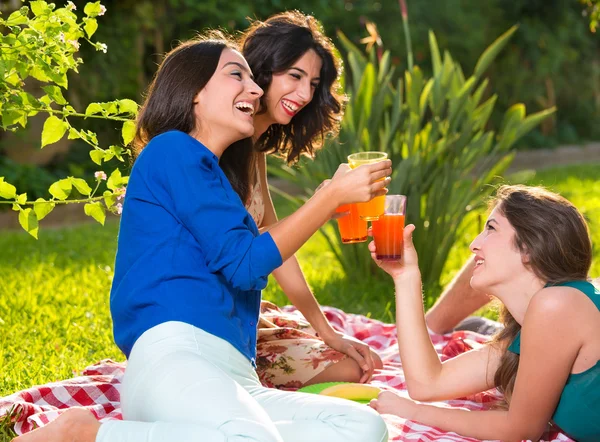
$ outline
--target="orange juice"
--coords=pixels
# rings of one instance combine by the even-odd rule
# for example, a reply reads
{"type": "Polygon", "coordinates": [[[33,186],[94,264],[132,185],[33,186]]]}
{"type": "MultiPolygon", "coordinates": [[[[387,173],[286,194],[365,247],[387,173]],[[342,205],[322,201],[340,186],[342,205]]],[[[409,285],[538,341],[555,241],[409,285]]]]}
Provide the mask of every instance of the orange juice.
{"type": "Polygon", "coordinates": [[[376,255],[378,260],[400,260],[402,255],[403,243],[403,231],[405,222],[405,218],[404,214],[388,214],[386,213],[377,220],[372,222],[372,231],[376,249],[376,255]]]}
{"type": "MultiPolygon", "coordinates": [[[[357,203],[358,213],[361,218],[366,221],[373,221],[378,219],[384,213],[385,203],[385,196],[380,196],[364,203],[357,203]]],[[[361,152],[349,155],[348,158],[348,164],[353,169],[364,164],[370,164],[386,160],[388,156],[386,152],[372,152],[361,152]]]]}
{"type": "Polygon", "coordinates": [[[367,222],[360,218],[358,212],[356,203],[339,206],[336,211],[337,213],[350,212],[349,214],[337,219],[339,229],[342,243],[347,244],[367,241],[367,222]]]}

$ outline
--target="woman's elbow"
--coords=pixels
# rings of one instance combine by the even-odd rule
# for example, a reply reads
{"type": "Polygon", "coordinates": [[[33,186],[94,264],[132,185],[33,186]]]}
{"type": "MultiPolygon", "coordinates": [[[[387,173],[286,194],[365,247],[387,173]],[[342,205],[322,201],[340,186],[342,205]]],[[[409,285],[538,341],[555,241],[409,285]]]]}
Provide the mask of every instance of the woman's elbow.
{"type": "Polygon", "coordinates": [[[435,390],[426,385],[418,385],[415,383],[411,383],[407,382],[407,389],[409,397],[414,400],[422,402],[431,402],[436,400],[435,390]]]}
{"type": "Polygon", "coordinates": [[[505,429],[504,434],[501,440],[507,442],[520,442],[524,440],[531,441],[539,441],[541,438],[546,428],[534,428],[534,426],[522,427],[512,425],[508,424],[505,429]]]}

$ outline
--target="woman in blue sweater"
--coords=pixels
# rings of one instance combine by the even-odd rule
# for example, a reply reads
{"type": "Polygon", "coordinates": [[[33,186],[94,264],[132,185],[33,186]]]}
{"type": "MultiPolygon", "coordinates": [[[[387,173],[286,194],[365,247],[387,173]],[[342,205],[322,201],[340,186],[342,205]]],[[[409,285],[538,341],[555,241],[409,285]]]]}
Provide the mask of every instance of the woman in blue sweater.
{"type": "MultiPolygon", "coordinates": [[[[393,414],[476,439],[510,441],[539,440],[550,421],[578,442],[595,442],[600,440],[600,291],[589,282],[588,275],[592,260],[592,246],[586,223],[580,212],[565,198],[541,188],[521,186],[504,186],[499,189],[484,229],[471,244],[476,266],[470,283],[473,287],[497,297],[502,303],[502,315],[505,328],[488,344],[441,363],[429,339],[423,316],[421,282],[416,253],[411,238],[414,225],[405,229],[403,262],[375,262],[393,277],[396,288],[396,312],[399,348],[409,395],[418,402],[385,391],[370,405],[381,413],[393,414]],[[454,399],[481,392],[497,386],[504,394],[507,407],[486,411],[469,411],[439,407],[422,402],[454,399]]],[[[371,244],[370,249],[375,260],[375,245],[371,244]]]]}
{"type": "Polygon", "coordinates": [[[21,441],[62,440],[108,442],[133,441],[383,441],[388,439],[385,423],[372,409],[344,400],[263,388],[255,372],[256,334],[261,290],[265,287],[268,275],[293,254],[342,204],[364,201],[383,194],[391,171],[390,161],[353,169],[342,164],[329,184],[315,194],[302,208],[261,234],[220,167],[219,159],[229,146],[254,134],[253,116],[263,91],[255,84],[245,59],[224,40],[187,41],[169,53],[159,68],[139,115],[136,139],[137,155],[128,186],[121,222],[111,299],[115,341],[129,359],[121,391],[124,421],[110,421],[100,425],[86,410],[71,409],[51,424],[17,439],[21,441]]]}

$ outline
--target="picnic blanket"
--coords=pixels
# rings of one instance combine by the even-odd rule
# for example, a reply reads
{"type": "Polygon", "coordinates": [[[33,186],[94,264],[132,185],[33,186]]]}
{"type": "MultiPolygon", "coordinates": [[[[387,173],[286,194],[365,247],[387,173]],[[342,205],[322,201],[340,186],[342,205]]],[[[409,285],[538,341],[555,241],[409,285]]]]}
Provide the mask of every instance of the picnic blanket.
{"type": "MultiPolygon", "coordinates": [[[[106,359],[86,368],[81,376],[66,380],[33,387],[0,399],[0,417],[12,412],[15,432],[20,435],[52,421],[64,410],[74,406],[87,408],[101,421],[121,419],[119,390],[126,364],[106,359]]],[[[335,329],[357,338],[367,343],[378,352],[384,363],[383,369],[375,372],[371,383],[385,389],[407,392],[398,352],[395,325],[387,324],[359,315],[349,314],[331,307],[323,307],[324,312],[335,329]]],[[[469,438],[389,415],[383,415],[389,430],[389,441],[404,441],[427,442],[433,441],[452,442],[476,442],[477,439],[469,438]]],[[[453,357],[485,341],[487,337],[473,332],[463,331],[444,335],[431,334],[431,339],[442,360],[453,357]]],[[[458,407],[471,410],[481,410],[490,408],[500,399],[500,395],[495,389],[465,398],[438,403],[443,406],[458,407]]],[[[565,435],[551,429],[543,437],[542,441],[573,441],[565,435]]],[[[292,307],[286,307],[285,311],[302,316],[292,307]]]]}

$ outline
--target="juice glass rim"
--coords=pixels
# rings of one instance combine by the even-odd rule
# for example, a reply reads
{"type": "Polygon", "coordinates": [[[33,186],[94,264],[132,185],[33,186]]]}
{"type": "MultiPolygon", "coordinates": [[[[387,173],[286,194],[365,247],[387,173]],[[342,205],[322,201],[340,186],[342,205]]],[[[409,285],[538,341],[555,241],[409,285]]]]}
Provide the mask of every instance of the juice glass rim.
{"type": "Polygon", "coordinates": [[[385,160],[388,158],[388,153],[380,151],[365,151],[363,152],[358,152],[351,154],[347,156],[348,161],[354,163],[372,163],[385,160]]]}
{"type": "Polygon", "coordinates": [[[385,194],[385,200],[384,215],[399,215],[406,216],[407,197],[406,195],[398,194],[385,194]],[[401,202],[398,211],[392,211],[388,212],[389,206],[388,200],[392,200],[393,199],[399,199],[401,202]]]}

